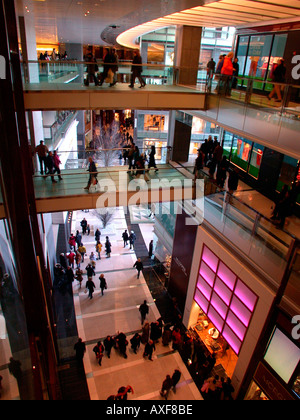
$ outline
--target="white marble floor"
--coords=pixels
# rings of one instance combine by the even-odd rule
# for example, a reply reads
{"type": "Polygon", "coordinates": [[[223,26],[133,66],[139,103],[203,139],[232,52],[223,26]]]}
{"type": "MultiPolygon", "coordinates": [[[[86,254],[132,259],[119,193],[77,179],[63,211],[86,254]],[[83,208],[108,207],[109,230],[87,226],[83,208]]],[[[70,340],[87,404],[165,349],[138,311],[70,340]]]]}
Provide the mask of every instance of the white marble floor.
{"type": "MultiPolygon", "coordinates": [[[[115,335],[118,331],[126,334],[129,341],[136,331],[141,330],[141,324],[138,307],[146,299],[150,308],[147,320],[151,322],[158,319],[160,315],[143,276],[137,279],[136,270],[132,267],[136,260],[135,252],[123,247],[122,232],[127,228],[123,208],[115,211],[113,222],[104,230],[93,212],[86,213],[79,211],[74,213],[72,227],[73,233],[80,229],[80,222],[84,216],[91,226],[91,235],[83,237],[83,242],[87,249],[87,255],[95,249],[94,232],[98,227],[102,233],[100,241],[104,243],[105,235],[109,236],[112,246],[111,258],[107,259],[103,250],[101,261],[96,261],[96,276],[94,281],[97,288],[91,301],[84,292],[84,286],[80,290],[78,284],[74,284],[74,295],[77,323],[79,335],[87,344],[87,350],[84,360],[84,364],[91,400],[105,400],[111,395],[115,395],[121,386],[131,385],[134,390],[134,394],[128,394],[129,400],[162,400],[160,393],[161,385],[167,374],[172,375],[176,368],[183,372],[175,395],[172,391],[169,396],[169,400],[202,400],[201,394],[194,383],[178,352],[173,352],[171,347],[165,347],[159,342],[154,353],[153,361],[143,358],[143,344],[135,355],[128,344],[126,360],[113,348],[110,359],[105,355],[102,361],[102,367],[99,366],[92,350],[98,340],[102,340],[108,335],[115,335]],[[101,296],[98,277],[103,272],[109,288],[101,296]]],[[[150,241],[153,228],[153,223],[141,224],[142,233],[146,242],[150,241]]]]}

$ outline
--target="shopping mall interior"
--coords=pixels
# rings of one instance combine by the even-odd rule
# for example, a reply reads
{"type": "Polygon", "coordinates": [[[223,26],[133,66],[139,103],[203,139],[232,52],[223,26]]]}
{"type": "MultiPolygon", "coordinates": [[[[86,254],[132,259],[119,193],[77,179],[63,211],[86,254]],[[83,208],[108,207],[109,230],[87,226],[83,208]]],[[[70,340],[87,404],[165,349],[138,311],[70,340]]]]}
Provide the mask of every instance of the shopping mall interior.
{"type": "Polygon", "coordinates": [[[154,0],[150,2],[106,0],[1,0],[0,20],[0,400],[100,401],[161,402],[188,402],[230,400],[300,400],[300,68],[300,1],[288,0],[154,0]]]}

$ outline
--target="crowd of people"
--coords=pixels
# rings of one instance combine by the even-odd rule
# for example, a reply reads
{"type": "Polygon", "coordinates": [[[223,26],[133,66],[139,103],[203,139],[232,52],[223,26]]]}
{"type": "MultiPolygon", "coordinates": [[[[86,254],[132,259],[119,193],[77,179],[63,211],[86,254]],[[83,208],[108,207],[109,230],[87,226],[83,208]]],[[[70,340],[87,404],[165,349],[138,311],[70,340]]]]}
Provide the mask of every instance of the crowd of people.
{"type": "MultiPolygon", "coordinates": [[[[116,85],[118,81],[119,59],[116,50],[113,48],[108,48],[104,57],[103,62],[103,72],[99,74],[99,67],[97,61],[92,52],[88,53],[85,59],[87,63],[86,71],[87,75],[84,81],[85,86],[89,86],[91,80],[94,82],[95,86],[102,86],[104,82],[109,84],[109,87],[112,87],[116,85]]],[[[146,85],[146,80],[142,77],[143,69],[142,62],[142,58],[139,50],[135,50],[131,68],[130,84],[129,87],[134,89],[135,82],[137,78],[140,83],[140,88],[144,88],[146,85]]]]}
{"type": "Polygon", "coordinates": [[[233,193],[238,190],[239,176],[238,170],[236,167],[232,168],[230,166],[230,162],[224,154],[223,148],[217,138],[212,139],[210,135],[204,142],[198,150],[198,154],[195,162],[194,175],[194,180],[202,179],[204,175],[203,172],[204,168],[208,168],[209,177],[211,183],[216,184],[219,188],[224,189],[227,178],[228,176],[228,184],[229,200],[231,202],[233,193]]]}
{"type": "MultiPolygon", "coordinates": [[[[213,58],[207,63],[207,75],[206,82],[207,90],[211,92],[213,79],[217,82],[215,90],[216,94],[222,94],[230,98],[232,89],[236,89],[238,84],[238,79],[240,67],[239,66],[239,61],[232,51],[227,54],[223,54],[219,56],[218,64],[215,62],[213,58]]],[[[271,92],[267,97],[270,101],[276,94],[276,98],[275,102],[282,102],[282,84],[284,84],[286,80],[286,67],[283,59],[279,59],[278,61],[273,63],[269,76],[273,84],[273,88],[271,92]]],[[[252,87],[251,81],[256,75],[259,57],[250,57],[250,67],[249,74],[250,80],[247,89],[252,87]]]]}

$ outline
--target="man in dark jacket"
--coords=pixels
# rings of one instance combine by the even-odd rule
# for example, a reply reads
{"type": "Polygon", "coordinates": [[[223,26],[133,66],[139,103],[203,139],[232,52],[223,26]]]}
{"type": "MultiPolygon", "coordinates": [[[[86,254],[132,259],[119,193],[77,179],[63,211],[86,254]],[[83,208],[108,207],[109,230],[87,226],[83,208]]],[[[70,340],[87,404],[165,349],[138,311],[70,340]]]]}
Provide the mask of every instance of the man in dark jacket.
{"type": "Polygon", "coordinates": [[[85,188],[85,190],[89,190],[89,189],[91,185],[93,180],[95,180],[96,184],[98,183],[97,176],[98,175],[96,166],[92,158],[90,156],[89,161],[89,166],[88,171],[90,174],[88,184],[85,188]]]}
{"type": "Polygon", "coordinates": [[[143,357],[147,357],[148,355],[148,359],[151,361],[153,361],[152,356],[154,350],[155,352],[155,346],[154,341],[150,339],[145,346],[144,353],[143,352],[143,357]]]}
{"type": "Polygon", "coordinates": [[[138,280],[140,276],[140,273],[143,269],[143,262],[142,264],[140,257],[136,262],[133,267],[136,267],[138,273],[137,278],[138,280]]]}
{"type": "Polygon", "coordinates": [[[133,59],[131,72],[132,72],[131,78],[131,82],[129,86],[130,88],[134,88],[135,79],[138,78],[139,81],[141,85],[141,88],[145,86],[146,84],[145,80],[142,77],[142,73],[143,69],[142,64],[142,58],[139,51],[137,49],[134,53],[134,57],[133,59]]]}
{"type": "Polygon", "coordinates": [[[147,302],[148,301],[144,300],[143,304],[141,304],[139,308],[139,312],[141,313],[141,324],[143,325],[144,322],[147,314],[149,313],[149,308],[147,304],[147,302]]]}
{"type": "Polygon", "coordinates": [[[87,67],[87,78],[85,81],[85,85],[88,86],[89,86],[90,79],[91,77],[94,81],[96,87],[97,85],[98,87],[99,83],[98,79],[95,74],[98,70],[98,66],[95,58],[94,58],[92,53],[89,53],[87,56],[86,61],[88,62],[87,67]]]}
{"type": "Polygon", "coordinates": [[[46,175],[50,175],[52,183],[57,183],[56,179],[55,181],[54,178],[54,172],[55,168],[53,156],[53,153],[50,151],[45,159],[45,164],[47,172],[46,175]]]}

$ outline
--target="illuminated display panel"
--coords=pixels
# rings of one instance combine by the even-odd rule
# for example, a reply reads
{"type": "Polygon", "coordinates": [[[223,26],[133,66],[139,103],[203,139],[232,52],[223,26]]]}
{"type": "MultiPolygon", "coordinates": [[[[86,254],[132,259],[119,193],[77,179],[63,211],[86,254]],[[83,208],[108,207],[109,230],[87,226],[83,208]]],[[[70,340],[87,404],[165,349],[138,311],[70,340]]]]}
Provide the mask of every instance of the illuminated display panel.
{"type": "Polygon", "coordinates": [[[247,286],[227,267],[225,263],[218,258],[205,244],[202,253],[194,299],[198,305],[207,316],[234,351],[238,355],[247,332],[258,298],[256,294],[247,286]]]}

